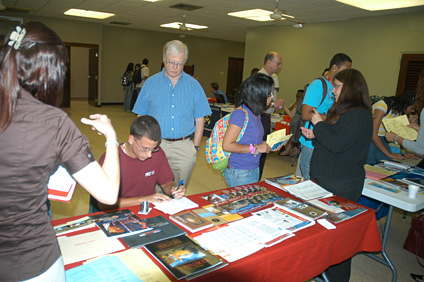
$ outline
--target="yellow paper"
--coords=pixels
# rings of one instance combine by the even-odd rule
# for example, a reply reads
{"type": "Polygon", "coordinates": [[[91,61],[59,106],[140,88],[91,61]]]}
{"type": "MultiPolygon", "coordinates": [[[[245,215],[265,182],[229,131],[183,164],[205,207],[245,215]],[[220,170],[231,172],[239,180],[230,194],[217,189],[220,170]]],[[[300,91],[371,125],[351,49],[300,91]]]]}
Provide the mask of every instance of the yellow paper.
{"type": "Polygon", "coordinates": [[[396,134],[405,139],[414,140],[416,140],[418,136],[418,132],[414,129],[406,126],[409,125],[409,121],[406,115],[402,115],[402,116],[382,120],[383,124],[388,132],[392,132],[396,134]]]}
{"type": "Polygon", "coordinates": [[[396,174],[398,172],[388,170],[383,168],[378,167],[366,164],[364,167],[365,170],[381,174],[388,176],[396,174]]]}
{"type": "Polygon", "coordinates": [[[286,129],[280,129],[282,130],[275,131],[267,136],[267,143],[273,150],[274,145],[279,143],[284,142],[283,145],[285,144],[284,140],[285,141],[289,140],[292,135],[293,134],[286,135],[286,129]]]}

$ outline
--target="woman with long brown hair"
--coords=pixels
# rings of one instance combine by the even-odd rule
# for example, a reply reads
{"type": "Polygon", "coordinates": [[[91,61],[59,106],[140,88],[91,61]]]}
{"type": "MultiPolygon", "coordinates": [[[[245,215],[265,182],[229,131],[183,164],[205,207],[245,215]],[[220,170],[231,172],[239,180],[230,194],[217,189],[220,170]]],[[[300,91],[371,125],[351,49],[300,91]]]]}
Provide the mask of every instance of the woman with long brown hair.
{"type": "MultiPolygon", "coordinates": [[[[333,92],[335,101],[327,114],[327,118],[324,122],[319,114],[315,109],[312,117],[313,129],[301,128],[304,135],[309,138],[314,138],[314,144],[315,148],[310,162],[310,173],[311,179],[324,188],[341,197],[357,202],[362,192],[365,176],[364,166],[371,141],[373,129],[373,124],[367,84],[363,76],[357,69],[347,69],[336,74],[333,92]]],[[[350,276],[351,258],[339,264],[332,266],[325,271],[331,281],[349,281],[350,276]]]]}
{"type": "Polygon", "coordinates": [[[91,115],[89,119],[82,118],[82,122],[90,125],[106,137],[107,159],[102,167],[95,161],[87,140],[64,112],[58,108],[62,99],[67,57],[66,49],[60,38],[51,29],[40,23],[30,22],[5,36],[0,45],[0,195],[0,271],[2,281],[60,282],[65,281],[64,267],[56,237],[47,212],[46,201],[48,192],[47,183],[51,174],[55,171],[59,164],[63,165],[76,181],[99,201],[109,205],[116,202],[119,188],[120,174],[116,134],[109,119],[103,115],[91,115]]]}

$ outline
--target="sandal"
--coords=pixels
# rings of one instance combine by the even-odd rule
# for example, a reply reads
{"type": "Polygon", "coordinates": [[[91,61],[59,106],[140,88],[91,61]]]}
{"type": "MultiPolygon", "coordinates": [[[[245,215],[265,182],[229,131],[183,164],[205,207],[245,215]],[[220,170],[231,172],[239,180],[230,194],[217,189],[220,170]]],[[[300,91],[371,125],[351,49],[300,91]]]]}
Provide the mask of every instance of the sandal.
{"type": "Polygon", "coordinates": [[[415,280],[413,281],[422,282],[424,281],[424,275],[419,275],[411,273],[410,276],[415,280]]]}

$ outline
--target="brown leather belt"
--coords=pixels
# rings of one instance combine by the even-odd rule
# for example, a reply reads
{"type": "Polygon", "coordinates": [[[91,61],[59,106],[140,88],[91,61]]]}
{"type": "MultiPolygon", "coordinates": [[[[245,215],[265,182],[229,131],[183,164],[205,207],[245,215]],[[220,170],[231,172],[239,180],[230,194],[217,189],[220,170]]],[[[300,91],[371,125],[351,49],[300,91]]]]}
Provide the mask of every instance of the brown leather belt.
{"type": "Polygon", "coordinates": [[[191,135],[188,135],[188,136],[176,139],[168,139],[164,138],[165,140],[173,142],[176,141],[181,141],[182,140],[189,139],[191,135]]]}

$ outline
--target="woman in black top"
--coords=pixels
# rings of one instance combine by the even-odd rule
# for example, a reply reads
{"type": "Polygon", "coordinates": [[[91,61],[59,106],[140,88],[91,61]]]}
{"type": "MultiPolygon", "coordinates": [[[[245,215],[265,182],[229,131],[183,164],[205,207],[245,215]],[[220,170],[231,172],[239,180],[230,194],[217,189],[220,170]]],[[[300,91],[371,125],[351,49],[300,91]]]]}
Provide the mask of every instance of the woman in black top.
{"type": "MultiPolygon", "coordinates": [[[[324,188],[333,193],[353,201],[357,202],[362,192],[365,176],[364,167],[372,137],[373,125],[368,89],[365,79],[359,71],[354,69],[348,69],[340,72],[335,76],[334,87],[333,91],[335,102],[329,110],[325,122],[315,109],[312,118],[313,130],[302,128],[302,132],[309,138],[314,138],[314,144],[315,148],[311,159],[310,170],[311,179],[324,188]]],[[[331,281],[349,281],[350,275],[351,258],[341,263],[330,267],[326,272],[331,281]]]]}

